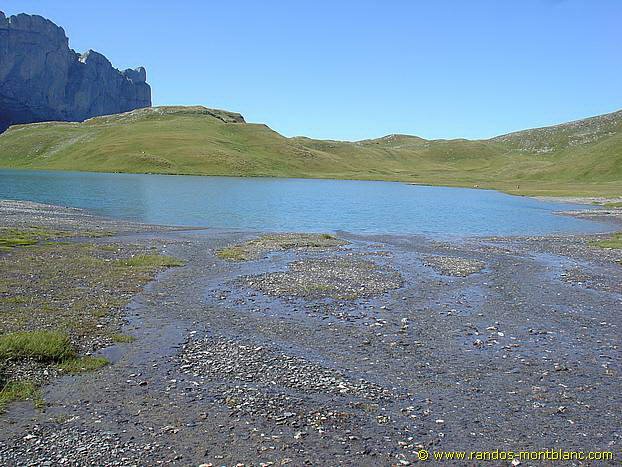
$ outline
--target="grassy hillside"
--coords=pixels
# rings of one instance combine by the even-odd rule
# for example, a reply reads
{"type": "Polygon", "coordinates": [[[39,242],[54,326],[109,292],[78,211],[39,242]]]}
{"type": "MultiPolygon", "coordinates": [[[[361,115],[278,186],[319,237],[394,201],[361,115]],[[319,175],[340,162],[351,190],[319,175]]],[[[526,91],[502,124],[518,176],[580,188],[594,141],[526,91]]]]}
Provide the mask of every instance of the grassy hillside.
{"type": "Polygon", "coordinates": [[[286,138],[264,125],[245,123],[240,114],[197,107],[162,107],[132,111],[128,113],[91,119],[81,123],[53,122],[14,126],[0,136],[0,167],[94,171],[254,176],[272,176],[398,180],[429,184],[494,188],[513,193],[559,195],[622,195],[622,111],[566,124],[514,133],[487,140],[428,140],[408,135],[391,135],[378,139],[350,142],[315,140],[303,137],[286,138]]]}

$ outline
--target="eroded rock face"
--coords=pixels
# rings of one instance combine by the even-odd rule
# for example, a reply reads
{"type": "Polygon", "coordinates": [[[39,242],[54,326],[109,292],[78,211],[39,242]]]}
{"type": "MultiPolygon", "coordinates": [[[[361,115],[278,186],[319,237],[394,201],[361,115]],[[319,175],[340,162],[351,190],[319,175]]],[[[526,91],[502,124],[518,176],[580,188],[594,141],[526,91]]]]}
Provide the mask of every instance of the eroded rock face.
{"type": "Polygon", "coordinates": [[[96,116],[123,112],[151,106],[151,88],[146,82],[146,70],[142,67],[120,71],[113,67],[106,57],[91,50],[81,55],[69,48],[68,40],[63,29],[43,17],[24,14],[7,17],[0,11],[0,132],[12,124],[55,120],[79,121],[96,116]]]}

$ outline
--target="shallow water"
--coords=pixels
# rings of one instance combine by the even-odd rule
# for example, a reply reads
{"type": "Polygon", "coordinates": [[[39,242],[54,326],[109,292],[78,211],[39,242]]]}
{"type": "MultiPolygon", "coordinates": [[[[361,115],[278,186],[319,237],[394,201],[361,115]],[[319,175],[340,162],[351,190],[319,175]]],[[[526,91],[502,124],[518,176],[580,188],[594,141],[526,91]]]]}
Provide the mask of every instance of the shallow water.
{"type": "Polygon", "coordinates": [[[554,211],[586,207],[568,204],[548,203],[528,198],[512,196],[489,190],[420,186],[389,182],[332,180],[184,176],[6,170],[0,170],[0,198],[33,201],[82,208],[97,214],[150,223],[250,230],[285,231],[334,231],[341,230],[358,233],[417,234],[451,236],[506,235],[537,235],[555,233],[581,233],[610,231],[610,227],[601,223],[554,214],[554,211]]]}

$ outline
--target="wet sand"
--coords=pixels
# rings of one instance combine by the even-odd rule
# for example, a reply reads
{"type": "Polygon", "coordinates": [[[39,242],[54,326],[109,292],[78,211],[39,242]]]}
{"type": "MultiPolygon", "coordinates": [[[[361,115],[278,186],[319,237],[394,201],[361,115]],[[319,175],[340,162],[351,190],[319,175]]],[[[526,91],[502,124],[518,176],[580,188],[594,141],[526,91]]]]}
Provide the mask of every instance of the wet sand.
{"type": "Polygon", "coordinates": [[[604,250],[590,245],[597,236],[468,239],[448,242],[413,236],[363,236],[341,233],[336,236],[348,243],[321,250],[299,249],[268,252],[246,262],[219,259],[216,251],[260,236],[256,233],[209,230],[177,230],[96,218],[75,210],[59,211],[26,203],[13,205],[9,216],[0,204],[2,226],[17,227],[34,224],[70,228],[77,225],[112,230],[119,234],[90,240],[98,243],[139,244],[185,260],[185,266],[164,271],[127,306],[123,332],[135,336],[135,342],[110,346],[100,351],[114,363],[96,372],[56,378],[43,388],[46,410],[37,412],[29,402],[14,403],[0,419],[0,464],[13,465],[103,465],[237,465],[406,465],[418,461],[418,450],[532,450],[556,448],[587,451],[606,450],[620,458],[622,415],[621,334],[622,288],[622,250],[604,250]]]}

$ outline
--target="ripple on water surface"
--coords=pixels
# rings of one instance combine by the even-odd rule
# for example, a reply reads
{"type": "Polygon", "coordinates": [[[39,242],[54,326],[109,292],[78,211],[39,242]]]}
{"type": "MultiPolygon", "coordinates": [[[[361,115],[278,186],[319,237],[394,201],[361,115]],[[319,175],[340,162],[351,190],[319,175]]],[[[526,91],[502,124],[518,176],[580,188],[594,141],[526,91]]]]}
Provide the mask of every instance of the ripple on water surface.
{"type": "Polygon", "coordinates": [[[83,208],[98,214],[150,223],[250,230],[275,231],[321,232],[341,230],[358,233],[415,234],[443,236],[516,235],[541,235],[553,233],[585,233],[610,231],[609,225],[555,214],[555,211],[587,207],[544,202],[529,198],[505,195],[496,191],[456,188],[420,186],[394,182],[302,179],[215,177],[6,170],[0,170],[0,198],[25,200],[83,208]]]}

